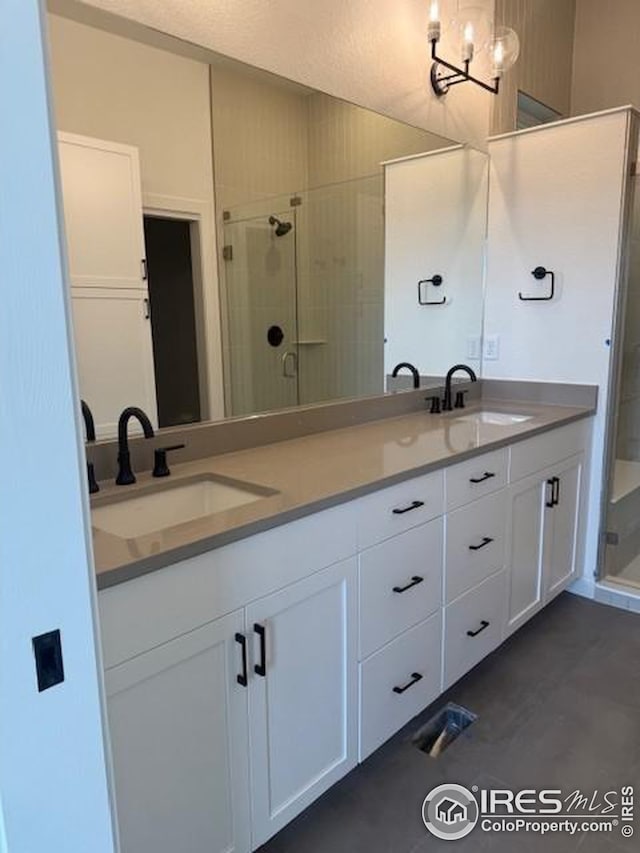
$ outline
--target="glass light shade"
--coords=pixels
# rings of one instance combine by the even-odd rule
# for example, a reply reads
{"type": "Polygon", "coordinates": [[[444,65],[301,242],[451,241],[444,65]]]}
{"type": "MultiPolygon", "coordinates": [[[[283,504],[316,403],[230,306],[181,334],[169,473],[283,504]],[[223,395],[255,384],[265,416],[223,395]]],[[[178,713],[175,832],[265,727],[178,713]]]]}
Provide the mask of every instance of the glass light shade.
{"type": "Polygon", "coordinates": [[[491,72],[493,77],[499,77],[513,66],[517,60],[519,55],[520,45],[518,36],[513,29],[506,27],[497,27],[490,41],[489,48],[491,67],[491,72]]]}
{"type": "Polygon", "coordinates": [[[486,11],[483,7],[469,5],[458,9],[455,17],[451,21],[451,27],[462,50],[464,59],[465,47],[469,43],[473,44],[473,54],[477,56],[487,50],[491,42],[494,32],[493,24],[486,11]]]}

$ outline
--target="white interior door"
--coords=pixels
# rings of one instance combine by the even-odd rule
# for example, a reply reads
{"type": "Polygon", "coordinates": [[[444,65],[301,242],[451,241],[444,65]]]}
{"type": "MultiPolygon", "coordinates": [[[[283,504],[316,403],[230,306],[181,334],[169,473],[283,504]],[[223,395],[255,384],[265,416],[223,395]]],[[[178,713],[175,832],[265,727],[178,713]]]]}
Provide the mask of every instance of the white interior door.
{"type": "Polygon", "coordinates": [[[94,638],[95,589],[84,462],[80,439],[80,415],[72,363],[59,212],[56,191],[57,178],[45,62],[44,5],[36,0],[10,0],[2,3],[0,33],[2,128],[0,138],[0,255],[2,262],[0,321],[0,446],[4,448],[0,494],[0,736],[0,847],[6,853],[63,849],[67,853],[114,853],[101,709],[101,665],[94,638]],[[39,692],[37,683],[32,638],[59,629],[65,680],[39,692]]]}
{"type": "Polygon", "coordinates": [[[249,698],[250,708],[251,785],[254,848],[263,843],[352,768],[357,762],[357,694],[356,675],[357,659],[356,590],[356,558],[337,564],[247,607],[247,630],[254,635],[254,667],[265,663],[264,676],[254,671],[250,680],[249,698]],[[264,646],[259,632],[264,630],[264,646]]]}
{"type": "Polygon", "coordinates": [[[241,655],[233,636],[244,628],[242,611],[226,616],[107,671],[106,680],[121,848],[123,853],[245,853],[250,849],[247,731],[247,689],[237,682],[237,673],[241,673],[241,655]]]}

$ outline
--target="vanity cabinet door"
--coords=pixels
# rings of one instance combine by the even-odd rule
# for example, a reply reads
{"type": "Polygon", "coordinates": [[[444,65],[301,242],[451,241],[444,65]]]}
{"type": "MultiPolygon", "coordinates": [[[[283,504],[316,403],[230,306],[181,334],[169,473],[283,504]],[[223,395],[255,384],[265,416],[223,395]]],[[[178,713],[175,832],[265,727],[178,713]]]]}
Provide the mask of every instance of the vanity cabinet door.
{"type": "Polygon", "coordinates": [[[245,853],[250,849],[250,821],[247,734],[247,688],[238,683],[237,676],[242,674],[241,645],[235,641],[235,634],[244,630],[243,613],[239,610],[106,671],[107,702],[115,780],[116,803],[122,853],[245,853]]]}
{"type": "MultiPolygon", "coordinates": [[[[147,413],[154,427],[158,426],[152,339],[147,290],[80,288],[73,287],[71,291],[74,337],[77,360],[80,395],[89,404],[94,416],[97,437],[113,437],[117,432],[117,420],[121,411],[128,405],[139,406],[147,413]]],[[[133,432],[141,432],[139,425],[133,421],[131,428],[133,432]]]]}
{"type": "Polygon", "coordinates": [[[146,288],[143,260],[145,258],[139,153],[137,147],[91,137],[59,132],[58,139],[62,200],[63,204],[70,283],[73,287],[122,288],[146,288]]]}
{"type": "Polygon", "coordinates": [[[357,759],[357,687],[356,560],[352,558],[321,571],[247,607],[247,630],[253,637],[249,697],[253,846],[258,847],[355,766],[357,759]]]}
{"type": "Polygon", "coordinates": [[[507,596],[507,617],[506,634],[509,635],[527,621],[543,604],[543,576],[545,549],[544,544],[547,485],[545,477],[539,473],[520,481],[510,487],[511,509],[509,532],[509,550],[507,596]]]}
{"type": "Polygon", "coordinates": [[[552,522],[548,529],[547,540],[545,544],[545,602],[554,597],[576,576],[578,568],[578,536],[581,488],[583,476],[584,457],[581,455],[568,460],[560,466],[555,467],[551,479],[555,479],[555,484],[549,487],[553,490],[554,506],[548,510],[552,522]]]}

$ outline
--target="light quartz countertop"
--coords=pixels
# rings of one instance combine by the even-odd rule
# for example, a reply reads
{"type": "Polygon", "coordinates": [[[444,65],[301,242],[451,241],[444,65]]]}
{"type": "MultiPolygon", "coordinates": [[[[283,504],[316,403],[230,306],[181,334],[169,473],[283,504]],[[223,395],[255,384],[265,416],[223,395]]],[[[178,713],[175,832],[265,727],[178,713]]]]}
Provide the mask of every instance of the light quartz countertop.
{"type": "Polygon", "coordinates": [[[103,589],[237,540],[421,474],[441,468],[592,415],[596,410],[592,408],[482,400],[481,404],[447,414],[433,416],[426,411],[381,420],[171,466],[171,477],[155,480],[148,471],[137,475],[137,483],[125,488],[102,482],[100,492],[91,498],[91,508],[178,485],[204,475],[215,475],[254,484],[276,492],[253,502],[128,540],[92,527],[98,587],[103,589]],[[503,426],[465,422],[456,419],[481,410],[533,415],[529,421],[503,426]]]}

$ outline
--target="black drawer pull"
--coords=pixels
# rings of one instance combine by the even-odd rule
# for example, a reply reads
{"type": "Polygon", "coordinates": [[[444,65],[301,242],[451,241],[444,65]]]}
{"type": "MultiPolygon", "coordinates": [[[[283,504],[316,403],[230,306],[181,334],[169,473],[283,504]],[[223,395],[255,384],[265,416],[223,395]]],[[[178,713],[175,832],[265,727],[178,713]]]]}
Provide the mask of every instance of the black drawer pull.
{"type": "Polygon", "coordinates": [[[415,672],[411,674],[411,680],[405,685],[401,687],[397,686],[393,687],[393,692],[397,694],[401,694],[403,693],[422,679],[424,677],[419,673],[415,672]]]}
{"type": "Polygon", "coordinates": [[[421,507],[424,506],[424,501],[414,500],[409,506],[402,508],[393,508],[392,513],[397,515],[406,513],[421,507]]]}
{"type": "Polygon", "coordinates": [[[235,641],[240,644],[242,652],[242,673],[237,675],[237,683],[246,688],[248,683],[247,662],[247,643],[245,635],[239,632],[235,634],[235,641]]]}
{"type": "Polygon", "coordinates": [[[483,482],[496,476],[495,472],[485,472],[481,477],[477,478],[470,478],[469,482],[473,484],[478,484],[483,482]]]}
{"type": "Polygon", "coordinates": [[[402,587],[396,586],[393,587],[393,592],[398,593],[403,593],[415,586],[423,582],[425,578],[418,576],[412,576],[411,581],[406,585],[402,587]]]}
{"type": "Polygon", "coordinates": [[[490,625],[490,621],[482,620],[480,624],[480,628],[475,631],[467,630],[467,636],[472,637],[476,637],[490,625]]]}
{"type": "Polygon", "coordinates": [[[254,665],[254,669],[255,673],[263,677],[266,677],[266,628],[258,623],[254,623],[254,631],[260,638],[260,663],[254,665]]]}
{"type": "Polygon", "coordinates": [[[484,536],[480,545],[472,545],[468,546],[470,551],[478,551],[490,544],[494,541],[494,538],[484,536]]]}

